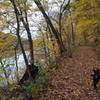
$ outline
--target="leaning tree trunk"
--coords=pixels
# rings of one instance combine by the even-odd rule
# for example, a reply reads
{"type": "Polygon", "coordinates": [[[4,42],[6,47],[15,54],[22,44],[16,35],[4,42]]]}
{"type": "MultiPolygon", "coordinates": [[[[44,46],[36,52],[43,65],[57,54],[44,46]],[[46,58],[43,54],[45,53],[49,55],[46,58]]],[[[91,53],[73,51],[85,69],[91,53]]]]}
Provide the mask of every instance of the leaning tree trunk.
{"type": "Polygon", "coordinates": [[[24,4],[25,8],[23,12],[19,6],[20,11],[25,13],[25,17],[24,19],[22,15],[20,20],[22,21],[22,22],[25,29],[27,33],[29,45],[29,49],[30,57],[29,65],[28,65],[25,73],[22,79],[24,79],[24,78],[27,74],[28,73],[29,78],[32,80],[34,80],[36,75],[37,75],[38,69],[38,67],[34,65],[34,55],[33,42],[30,30],[29,25],[27,14],[26,6],[26,2],[24,2],[24,4]]]}
{"type": "Polygon", "coordinates": [[[54,35],[59,48],[61,55],[64,51],[65,53],[65,47],[62,41],[61,42],[60,34],[54,27],[50,19],[46,13],[40,1],[38,0],[34,0],[35,3],[43,15],[47,23],[51,29],[54,35]]]}
{"type": "Polygon", "coordinates": [[[23,20],[19,19],[21,16],[22,18],[23,19],[23,18],[20,14],[20,12],[17,6],[16,7],[16,3],[15,0],[10,0],[14,8],[15,16],[16,14],[17,26],[17,30],[16,34],[20,45],[21,49],[24,59],[26,66],[26,70],[23,76],[20,80],[19,82],[20,84],[29,79],[34,80],[38,72],[38,68],[34,65],[33,56],[33,45],[30,31],[28,23],[26,25],[26,22],[25,24],[23,20]],[[29,64],[25,51],[23,45],[21,41],[21,38],[19,33],[20,27],[20,23],[19,25],[20,21],[20,20],[23,21],[23,23],[24,26],[27,32],[28,36],[28,40],[30,48],[30,51],[29,51],[31,55],[31,63],[29,64]]]}
{"type": "Polygon", "coordinates": [[[17,28],[16,33],[19,44],[21,48],[21,49],[24,59],[26,66],[28,66],[28,62],[24,48],[21,40],[20,34],[19,30],[20,32],[20,22],[19,18],[20,14],[17,7],[16,6],[15,0],[10,0],[14,8],[14,10],[16,18],[17,24],[17,28]]]}
{"type": "Polygon", "coordinates": [[[29,25],[27,14],[27,11],[26,2],[24,2],[24,6],[25,8],[23,12],[19,6],[20,11],[25,13],[25,19],[22,15],[20,20],[22,21],[23,25],[26,30],[28,38],[29,45],[30,57],[30,64],[34,64],[34,55],[33,42],[30,30],[29,25]]]}

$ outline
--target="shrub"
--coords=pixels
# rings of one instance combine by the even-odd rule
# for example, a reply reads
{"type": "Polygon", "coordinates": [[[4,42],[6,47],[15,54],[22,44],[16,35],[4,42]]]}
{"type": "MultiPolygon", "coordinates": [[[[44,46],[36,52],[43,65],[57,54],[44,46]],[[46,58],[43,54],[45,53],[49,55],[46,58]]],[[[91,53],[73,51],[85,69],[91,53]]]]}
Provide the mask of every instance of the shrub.
{"type": "Polygon", "coordinates": [[[24,87],[27,92],[28,93],[32,93],[30,94],[35,95],[40,91],[41,91],[45,88],[47,87],[49,79],[48,76],[47,71],[46,73],[45,69],[43,69],[40,65],[38,74],[36,78],[36,79],[27,86],[24,87]]]}

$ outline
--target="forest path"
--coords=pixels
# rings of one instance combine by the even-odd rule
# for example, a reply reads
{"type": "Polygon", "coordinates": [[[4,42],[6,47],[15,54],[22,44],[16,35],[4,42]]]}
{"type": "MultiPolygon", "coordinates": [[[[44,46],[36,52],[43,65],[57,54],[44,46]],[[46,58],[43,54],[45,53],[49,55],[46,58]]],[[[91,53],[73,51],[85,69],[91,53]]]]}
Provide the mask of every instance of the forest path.
{"type": "Polygon", "coordinates": [[[93,89],[91,77],[93,67],[94,69],[95,67],[100,69],[100,61],[96,60],[96,53],[92,48],[88,47],[86,47],[82,46],[82,47],[77,48],[74,53],[72,59],[66,58],[64,58],[60,59],[61,64],[58,69],[52,76],[50,83],[50,85],[48,87],[47,92],[41,92],[39,95],[39,100],[100,100],[100,85],[98,85],[98,91],[96,91],[93,89]]]}

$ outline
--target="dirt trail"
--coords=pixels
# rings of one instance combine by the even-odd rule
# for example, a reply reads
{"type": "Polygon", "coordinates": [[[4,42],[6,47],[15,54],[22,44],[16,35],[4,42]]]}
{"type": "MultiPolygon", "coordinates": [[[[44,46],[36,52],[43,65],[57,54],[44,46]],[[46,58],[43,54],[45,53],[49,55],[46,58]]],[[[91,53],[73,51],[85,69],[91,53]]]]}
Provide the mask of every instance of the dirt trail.
{"type": "Polygon", "coordinates": [[[62,62],[61,65],[57,71],[52,76],[52,78],[50,84],[46,93],[44,93],[40,94],[39,99],[40,100],[100,100],[100,84],[98,87],[98,91],[93,90],[91,79],[92,68],[97,67],[100,69],[100,61],[97,61],[96,58],[96,54],[93,50],[92,48],[88,47],[80,47],[78,48],[77,48],[73,55],[73,58],[71,59],[67,58],[60,60],[62,62]]]}

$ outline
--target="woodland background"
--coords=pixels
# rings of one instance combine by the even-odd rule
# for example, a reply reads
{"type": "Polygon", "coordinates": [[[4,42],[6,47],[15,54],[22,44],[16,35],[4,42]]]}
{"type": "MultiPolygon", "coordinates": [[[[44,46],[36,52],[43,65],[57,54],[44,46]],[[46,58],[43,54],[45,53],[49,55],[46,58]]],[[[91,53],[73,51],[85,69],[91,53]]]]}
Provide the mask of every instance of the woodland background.
{"type": "Polygon", "coordinates": [[[95,92],[91,84],[91,77],[92,69],[96,67],[100,69],[100,0],[1,0],[0,3],[0,99],[3,100],[47,100],[45,99],[54,100],[100,100],[100,85],[98,85],[98,93],[95,92]]]}

